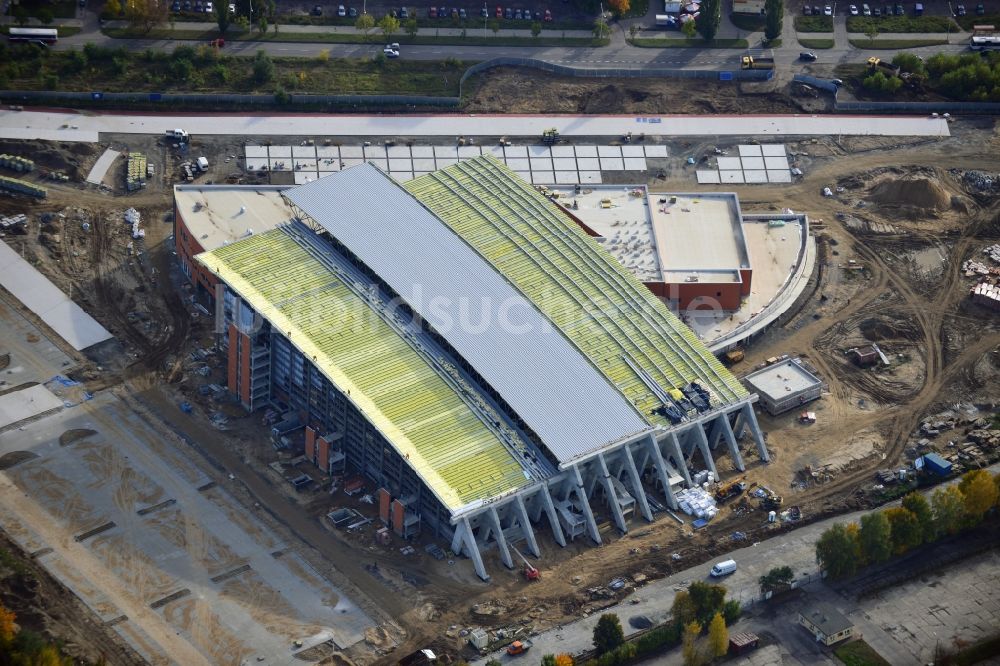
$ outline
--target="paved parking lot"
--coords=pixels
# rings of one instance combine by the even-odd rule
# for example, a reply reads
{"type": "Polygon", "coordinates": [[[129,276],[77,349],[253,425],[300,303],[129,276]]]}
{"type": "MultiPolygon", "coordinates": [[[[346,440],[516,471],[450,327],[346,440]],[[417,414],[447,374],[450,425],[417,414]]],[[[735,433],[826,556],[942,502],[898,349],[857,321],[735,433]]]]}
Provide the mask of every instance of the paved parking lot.
{"type": "Polygon", "coordinates": [[[946,649],[953,649],[957,643],[972,643],[996,632],[1000,626],[1000,553],[988,552],[975,558],[957,563],[944,570],[887,590],[873,598],[862,601],[859,605],[868,617],[894,639],[902,650],[912,654],[914,663],[932,663],[937,644],[946,649]]]}
{"type": "Polygon", "coordinates": [[[328,640],[343,648],[362,640],[370,619],[252,514],[244,510],[224,489],[213,484],[176,443],[158,434],[116,397],[108,393],[0,436],[0,456],[19,451],[23,461],[0,473],[0,527],[78,595],[107,625],[112,626],[150,663],[227,664],[255,661],[272,664],[297,662],[296,652],[328,640]]]}

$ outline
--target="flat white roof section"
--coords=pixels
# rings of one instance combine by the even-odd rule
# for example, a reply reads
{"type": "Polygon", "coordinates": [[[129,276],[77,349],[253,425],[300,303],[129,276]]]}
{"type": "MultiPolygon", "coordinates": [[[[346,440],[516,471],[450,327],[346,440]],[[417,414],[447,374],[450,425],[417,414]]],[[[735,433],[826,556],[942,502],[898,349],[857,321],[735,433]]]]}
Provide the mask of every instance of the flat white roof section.
{"type": "Polygon", "coordinates": [[[805,369],[794,359],[788,359],[784,361],[757,371],[746,376],[744,380],[754,391],[765,394],[779,401],[787,395],[814,388],[822,383],[820,379],[805,369]]]}
{"type": "Polygon", "coordinates": [[[0,429],[55,409],[63,407],[63,401],[41,384],[0,396],[0,429]]]}
{"type": "Polygon", "coordinates": [[[734,193],[660,194],[648,194],[649,208],[658,259],[663,271],[729,271],[750,267],[746,241],[743,234],[738,199],[734,193]]]}
{"type": "Polygon", "coordinates": [[[174,196],[176,207],[193,237],[205,251],[210,251],[251,234],[266,231],[290,220],[293,216],[291,209],[280,193],[288,186],[178,185],[174,185],[174,196]]]}
{"type": "Polygon", "coordinates": [[[538,310],[499,273],[437,217],[373,165],[365,164],[284,192],[290,202],[326,230],[378,276],[455,349],[458,353],[539,437],[559,461],[567,461],[650,428],[640,414],[538,310]]]}
{"type": "Polygon", "coordinates": [[[540,136],[545,129],[555,127],[563,136],[620,136],[629,132],[644,133],[648,136],[769,136],[782,137],[799,135],[928,136],[950,136],[947,119],[921,116],[801,115],[668,115],[646,116],[622,115],[587,116],[571,115],[383,115],[375,116],[288,114],[270,116],[248,115],[133,115],[109,113],[86,115],[48,111],[0,111],[0,137],[97,142],[99,132],[162,135],[165,128],[180,127],[193,134],[272,136],[444,136],[540,136]]]}
{"type": "Polygon", "coordinates": [[[0,242],[0,284],[10,292],[76,350],[82,350],[113,337],[109,332],[4,242],[0,242]]]}

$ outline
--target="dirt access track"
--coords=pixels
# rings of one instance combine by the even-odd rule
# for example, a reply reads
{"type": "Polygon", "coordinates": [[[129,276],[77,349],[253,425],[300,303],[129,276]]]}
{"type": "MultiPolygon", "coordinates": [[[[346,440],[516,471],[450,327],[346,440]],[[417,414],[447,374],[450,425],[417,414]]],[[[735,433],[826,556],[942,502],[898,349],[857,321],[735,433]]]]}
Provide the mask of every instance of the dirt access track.
{"type": "MultiPolygon", "coordinates": [[[[529,585],[503,567],[494,551],[485,554],[494,581],[487,586],[476,579],[467,561],[433,560],[418,541],[413,556],[375,543],[372,528],[348,534],[327,530],[324,515],[333,506],[350,506],[369,516],[374,509],[340,493],[296,494],[267,466],[279,460],[263,434],[259,417],[201,395],[197,388],[224,375],[219,358],[192,361],[192,352],[213,345],[209,320],[185,303],[170,249],[169,189],[157,184],[136,196],[98,193],[71,185],[51,186],[49,200],[36,204],[0,198],[0,213],[28,212],[33,219],[27,235],[5,239],[81,303],[122,341],[125,353],[101,366],[82,358],[72,375],[94,391],[114,389],[138,409],[149,409],[194,448],[182,450],[211,478],[227,484],[233,499],[292,544],[380,625],[350,652],[336,651],[338,661],[382,662],[427,644],[452,655],[463,650],[462,628],[526,625],[539,629],[561,623],[609,602],[592,598],[589,589],[606,586],[611,577],[624,576],[637,584],[710,558],[731,548],[730,534],[740,530],[756,541],[772,536],[765,513],[745,502],[732,502],[710,526],[695,533],[665,518],[649,525],[638,519],[622,537],[601,514],[603,547],[579,541],[563,549],[542,538],[541,582],[529,585]],[[131,205],[142,211],[148,235],[138,252],[129,251],[120,212],[131,205]],[[61,212],[55,227],[37,222],[41,212],[61,212]],[[212,428],[208,416],[225,413],[229,430],[212,428]],[[194,414],[183,414],[176,406],[183,400],[195,405],[194,414]]],[[[795,423],[795,415],[761,419],[774,460],[768,466],[752,460],[746,479],[773,487],[810,519],[872,503],[872,471],[893,465],[916,447],[916,430],[927,415],[960,402],[980,406],[983,415],[1000,393],[999,317],[969,304],[960,264],[1000,238],[1000,190],[977,190],[963,174],[968,169],[1000,173],[1000,139],[993,119],[958,119],[948,139],[877,138],[786,140],[790,152],[799,153],[806,176],[792,185],[736,186],[745,212],[791,209],[809,214],[820,252],[814,288],[795,316],[757,341],[734,371],[741,375],[771,355],[803,355],[819,371],[830,390],[814,407],[820,420],[810,427],[795,423]],[[877,342],[898,360],[890,372],[860,372],[845,363],[843,351],[864,341],[877,342]],[[822,197],[823,187],[839,188],[835,197],[822,197]],[[804,469],[823,472],[803,479],[804,469]]],[[[650,182],[658,190],[690,191],[698,186],[684,156],[701,156],[745,141],[694,138],[669,142],[671,157],[662,178],[650,182]]],[[[233,138],[197,137],[213,165],[234,153],[233,138]]],[[[156,139],[132,137],[131,148],[156,155],[156,139]]],[[[73,154],[84,173],[103,147],[88,155],[73,154]]],[[[718,467],[726,477],[734,473],[725,458],[718,467]]],[[[68,153],[71,145],[50,147],[68,153]]]]}

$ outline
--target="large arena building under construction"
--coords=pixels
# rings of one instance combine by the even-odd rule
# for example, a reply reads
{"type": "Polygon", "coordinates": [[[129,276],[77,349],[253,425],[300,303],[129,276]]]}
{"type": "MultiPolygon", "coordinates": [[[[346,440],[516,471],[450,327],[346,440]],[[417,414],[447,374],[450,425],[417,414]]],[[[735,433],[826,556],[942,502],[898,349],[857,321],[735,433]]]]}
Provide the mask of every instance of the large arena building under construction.
{"type": "Polygon", "coordinates": [[[505,566],[513,566],[509,542],[520,541],[538,557],[538,531],[547,531],[560,546],[579,535],[601,542],[595,512],[609,517],[623,533],[633,519],[651,520],[663,503],[676,508],[675,490],[692,483],[693,464],[715,471],[713,451],[723,445],[737,468],[744,469],[740,442],[746,432],[764,461],[768,454],[751,405],[756,399],[658,299],[557,206],[492,157],[483,156],[399,184],[373,165],[363,164],[290,189],[225,186],[176,186],[176,246],[183,269],[205,298],[218,294],[216,310],[228,356],[228,387],[249,410],[278,404],[301,423],[303,453],[327,473],[351,470],[374,481],[382,519],[404,538],[426,530],[449,540],[453,551],[470,557],[480,578],[489,579],[480,551],[495,547],[505,566]]]}

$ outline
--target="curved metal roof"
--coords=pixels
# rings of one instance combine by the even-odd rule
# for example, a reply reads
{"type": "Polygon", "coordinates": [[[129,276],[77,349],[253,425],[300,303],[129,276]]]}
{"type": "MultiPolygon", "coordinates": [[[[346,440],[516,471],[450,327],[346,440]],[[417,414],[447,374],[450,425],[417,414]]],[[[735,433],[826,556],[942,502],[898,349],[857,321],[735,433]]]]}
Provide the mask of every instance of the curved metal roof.
{"type": "Polygon", "coordinates": [[[306,216],[327,231],[395,291],[412,310],[420,315],[488,384],[509,405],[560,462],[565,462],[651,428],[636,409],[549,320],[490,264],[425,207],[375,166],[364,164],[286,191],[284,196],[306,216]]]}

